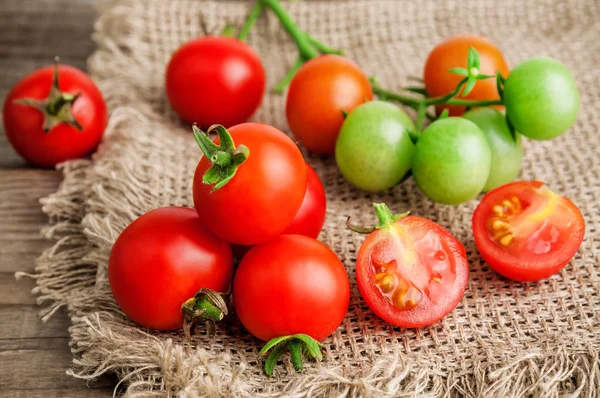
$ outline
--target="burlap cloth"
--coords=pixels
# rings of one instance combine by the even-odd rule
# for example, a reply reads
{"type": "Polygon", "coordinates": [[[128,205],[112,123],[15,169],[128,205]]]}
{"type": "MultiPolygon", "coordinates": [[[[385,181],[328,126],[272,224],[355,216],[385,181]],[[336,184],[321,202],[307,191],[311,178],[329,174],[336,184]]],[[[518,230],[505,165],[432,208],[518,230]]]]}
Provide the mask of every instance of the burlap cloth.
{"type": "MultiPolygon", "coordinates": [[[[337,331],[324,341],[325,359],[296,375],[286,357],[270,379],[263,375],[259,341],[247,333],[233,316],[218,328],[214,339],[199,331],[190,345],[182,342],[183,333],[156,333],[136,327],[119,310],[108,288],[106,265],[112,243],[127,224],[150,209],[168,205],[192,206],[191,179],[201,153],[190,133],[191,127],[178,121],[167,104],[163,88],[164,68],[171,54],[183,41],[209,33],[217,34],[227,22],[240,26],[248,10],[248,2],[129,0],[103,4],[94,37],[99,47],[89,61],[89,68],[113,111],[105,139],[92,161],[81,160],[63,164],[64,180],[57,193],[43,200],[43,208],[51,220],[44,234],[59,242],[39,259],[36,279],[45,318],[64,305],[72,316],[71,347],[75,358],[71,375],[89,380],[107,372],[115,372],[122,382],[119,391],[131,396],[339,396],[561,396],[568,393],[588,397],[600,396],[600,275],[597,269],[600,241],[600,115],[600,4],[597,0],[543,1],[502,0],[392,1],[310,1],[284,4],[301,26],[331,45],[341,47],[370,74],[377,74],[385,87],[397,88],[407,83],[407,76],[421,74],[426,55],[434,45],[449,35],[466,32],[483,35],[497,43],[513,66],[525,58],[547,54],[566,64],[576,77],[581,94],[581,114],[570,131],[552,142],[527,142],[521,178],[546,180],[553,189],[569,197],[579,206],[587,222],[586,239],[574,259],[560,274],[537,284],[514,283],[495,274],[480,258],[471,235],[471,216],[478,200],[456,207],[435,204],[420,193],[412,180],[381,194],[367,194],[351,187],[339,174],[332,159],[306,155],[326,186],[328,202],[327,220],[320,239],[333,248],[347,268],[352,285],[349,313],[337,331]],[[453,313],[429,328],[406,330],[386,325],[366,307],[354,283],[355,256],[363,237],[348,231],[344,225],[347,215],[366,224],[375,223],[371,202],[386,201],[392,209],[431,218],[449,229],[466,246],[471,270],[466,294],[453,313]]],[[[263,58],[271,88],[284,75],[296,58],[296,49],[272,14],[261,18],[248,40],[263,58]]],[[[254,119],[285,129],[284,96],[268,94],[254,119]]]]}

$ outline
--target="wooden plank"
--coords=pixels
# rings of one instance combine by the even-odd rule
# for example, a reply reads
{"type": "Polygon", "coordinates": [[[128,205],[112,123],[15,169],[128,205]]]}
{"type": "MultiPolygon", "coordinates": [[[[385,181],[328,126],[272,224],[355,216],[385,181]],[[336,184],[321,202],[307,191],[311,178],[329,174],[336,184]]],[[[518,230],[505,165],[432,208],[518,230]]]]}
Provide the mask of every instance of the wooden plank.
{"type": "Polygon", "coordinates": [[[0,333],[1,339],[49,338],[56,337],[68,337],[68,327],[71,321],[65,311],[59,311],[49,320],[45,324],[40,320],[38,313],[41,308],[36,305],[19,304],[15,305],[0,305],[0,333]]]}
{"type": "Polygon", "coordinates": [[[17,282],[13,273],[0,273],[0,305],[9,304],[25,304],[36,305],[36,297],[30,292],[35,286],[35,281],[30,279],[22,279],[17,282]]]}
{"type": "Polygon", "coordinates": [[[91,388],[86,386],[81,380],[79,385],[72,386],[67,389],[47,389],[25,390],[12,390],[0,391],[0,398],[81,398],[103,398],[112,397],[112,387],[108,386],[100,387],[97,390],[92,383],[91,388]]]}

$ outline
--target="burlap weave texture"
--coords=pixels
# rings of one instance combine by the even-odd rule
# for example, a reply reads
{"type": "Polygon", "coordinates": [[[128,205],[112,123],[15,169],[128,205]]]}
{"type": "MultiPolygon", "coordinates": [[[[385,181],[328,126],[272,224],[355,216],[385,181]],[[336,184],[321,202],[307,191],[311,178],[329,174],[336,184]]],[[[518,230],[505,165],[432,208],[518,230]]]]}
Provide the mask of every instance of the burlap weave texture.
{"type": "MultiPolygon", "coordinates": [[[[164,69],[172,52],[184,41],[206,34],[216,34],[228,23],[240,26],[249,8],[248,2],[128,0],[104,3],[94,34],[99,47],[88,63],[113,112],[105,140],[91,161],[76,161],[63,165],[65,178],[58,192],[42,201],[51,223],[44,233],[59,242],[39,259],[37,281],[45,318],[64,305],[72,316],[73,376],[92,379],[105,372],[116,372],[123,382],[121,391],[130,396],[346,396],[540,396],[557,397],[565,394],[600,397],[600,274],[597,268],[600,251],[600,115],[600,3],[596,0],[520,0],[326,1],[284,2],[285,6],[303,28],[334,47],[340,47],[386,87],[396,89],[406,84],[409,75],[420,75],[428,50],[448,35],[467,32],[486,36],[499,45],[512,66],[531,56],[548,55],[560,60],[574,73],[581,93],[581,115],[571,131],[552,142],[526,142],[521,178],[545,180],[553,189],[569,197],[581,208],[587,223],[585,242],[572,262],[558,275],[537,284],[514,283],[497,275],[479,258],[471,233],[471,216],[477,200],[456,207],[435,204],[422,195],[411,179],[383,194],[369,194],[356,190],[343,180],[332,159],[306,154],[326,187],[328,201],[327,220],[320,239],[333,248],[345,265],[352,284],[350,309],[342,325],[325,343],[325,360],[296,374],[285,359],[271,380],[262,375],[260,342],[247,333],[233,317],[220,326],[212,339],[199,331],[191,344],[183,344],[182,333],[153,333],[133,325],[119,310],[110,293],[105,269],[112,242],[133,219],[151,209],[168,205],[192,206],[190,181],[201,153],[190,134],[192,128],[177,120],[164,96],[164,69]],[[407,211],[432,219],[450,230],[466,247],[470,264],[469,283],[463,300],[447,318],[428,328],[407,331],[383,323],[366,307],[354,282],[355,256],[363,238],[345,229],[347,216],[365,224],[375,223],[370,204],[382,200],[397,212],[407,211]]],[[[297,52],[274,15],[262,16],[248,41],[261,54],[271,88],[296,60],[297,52]]],[[[287,130],[284,114],[285,97],[268,93],[254,119],[287,130]]]]}

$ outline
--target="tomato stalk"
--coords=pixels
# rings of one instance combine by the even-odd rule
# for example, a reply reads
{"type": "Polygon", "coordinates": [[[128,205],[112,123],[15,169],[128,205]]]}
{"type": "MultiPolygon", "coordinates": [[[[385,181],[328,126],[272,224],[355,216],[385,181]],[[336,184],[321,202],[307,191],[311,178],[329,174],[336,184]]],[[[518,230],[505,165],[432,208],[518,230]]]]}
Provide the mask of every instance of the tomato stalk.
{"type": "Polygon", "coordinates": [[[315,339],[305,334],[297,334],[278,337],[267,342],[260,352],[261,356],[269,353],[265,362],[265,373],[270,377],[278,360],[284,352],[289,350],[290,354],[290,358],[293,366],[296,371],[301,371],[303,367],[303,358],[305,357],[311,360],[322,360],[322,345],[315,339]]]}
{"type": "Polygon", "coordinates": [[[244,163],[250,154],[249,150],[246,146],[242,145],[235,147],[232,137],[225,127],[218,125],[211,126],[206,134],[194,124],[193,129],[194,138],[205,156],[210,161],[212,165],[203,176],[202,180],[204,184],[210,185],[214,185],[211,191],[212,193],[225,185],[232,179],[236,172],[238,167],[244,163]],[[206,135],[216,131],[220,140],[220,145],[217,145],[206,135]]]}
{"type": "Polygon", "coordinates": [[[228,313],[228,308],[225,300],[230,295],[216,292],[210,289],[202,288],[191,298],[182,304],[181,309],[184,316],[184,331],[186,338],[190,339],[193,326],[199,323],[206,323],[209,329],[209,333],[214,333],[216,322],[221,321],[228,313]]]}
{"type": "Polygon", "coordinates": [[[34,107],[42,112],[44,117],[43,132],[48,132],[53,128],[62,123],[70,125],[80,131],[83,129],[72,113],[72,106],[81,93],[73,94],[60,91],[59,84],[59,63],[60,59],[56,55],[52,84],[48,97],[42,100],[31,98],[25,98],[14,100],[16,104],[34,107]]]}
{"type": "Polygon", "coordinates": [[[244,24],[240,30],[238,35],[238,39],[242,41],[246,40],[248,35],[256,21],[260,15],[263,9],[263,5],[260,1],[256,1],[247,18],[244,24]]]}
{"type": "Polygon", "coordinates": [[[393,214],[389,209],[385,203],[373,203],[373,207],[377,215],[379,223],[374,227],[369,227],[357,226],[350,223],[350,217],[347,218],[346,224],[349,229],[355,232],[363,234],[369,234],[377,230],[389,227],[398,220],[405,217],[409,215],[410,212],[408,212],[397,214],[393,214]]]}

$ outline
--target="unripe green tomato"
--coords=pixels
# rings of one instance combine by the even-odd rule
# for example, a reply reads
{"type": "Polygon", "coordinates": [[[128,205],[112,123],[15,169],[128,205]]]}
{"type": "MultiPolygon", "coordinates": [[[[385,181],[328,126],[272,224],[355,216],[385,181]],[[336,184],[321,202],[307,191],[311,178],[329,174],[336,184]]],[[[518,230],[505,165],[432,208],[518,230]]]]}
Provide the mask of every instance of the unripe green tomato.
{"type": "Polygon", "coordinates": [[[491,153],[491,164],[489,176],[483,189],[484,193],[497,187],[513,181],[520,171],[523,152],[521,136],[518,132],[515,132],[515,138],[511,133],[506,121],[505,116],[499,111],[495,109],[487,107],[480,107],[469,111],[461,116],[475,123],[484,133],[490,145],[491,153]]]}
{"type": "Polygon", "coordinates": [[[516,66],[509,74],[504,84],[504,101],[508,117],[517,131],[529,138],[539,140],[547,140],[557,137],[570,128],[577,118],[579,110],[579,94],[573,77],[569,70],[559,62],[551,58],[546,57],[530,58],[516,66]]]}
{"type": "Polygon", "coordinates": [[[340,171],[349,182],[361,189],[373,192],[383,191],[399,183],[411,168],[414,146],[407,131],[414,131],[415,127],[411,119],[406,112],[397,106],[384,101],[372,101],[361,105],[354,109],[346,118],[337,139],[335,151],[336,161],[340,171]]]}
{"type": "Polygon", "coordinates": [[[414,179],[422,191],[432,200],[446,204],[459,204],[475,198],[483,189],[488,179],[491,163],[491,150],[486,136],[477,125],[466,119],[459,117],[449,117],[432,122],[419,136],[414,153],[412,170],[414,179]]]}

